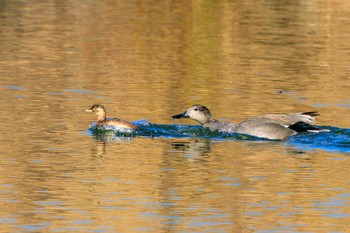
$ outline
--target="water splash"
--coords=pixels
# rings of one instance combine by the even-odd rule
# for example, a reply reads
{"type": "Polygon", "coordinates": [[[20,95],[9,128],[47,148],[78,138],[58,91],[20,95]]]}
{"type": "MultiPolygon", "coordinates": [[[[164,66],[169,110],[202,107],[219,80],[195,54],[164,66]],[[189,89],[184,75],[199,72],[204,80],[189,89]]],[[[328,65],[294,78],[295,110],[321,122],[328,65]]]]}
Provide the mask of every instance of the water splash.
{"type": "Polygon", "coordinates": [[[135,131],[132,131],[128,129],[123,129],[117,128],[113,126],[100,126],[95,123],[97,122],[92,123],[89,127],[87,134],[92,136],[101,135],[109,135],[108,138],[111,139],[111,136],[116,137],[124,137],[131,138],[140,136],[154,138],[160,137],[161,138],[203,138],[215,140],[267,140],[253,136],[235,133],[227,133],[216,131],[212,132],[209,128],[204,128],[198,125],[183,125],[175,124],[171,125],[163,124],[155,124],[151,123],[145,120],[131,122],[138,126],[139,130],[135,131]]]}
{"type": "Polygon", "coordinates": [[[321,128],[330,130],[328,132],[314,133],[304,133],[295,135],[291,137],[287,140],[288,144],[303,150],[312,150],[319,149],[331,152],[350,153],[350,129],[339,128],[335,127],[321,127],[321,128]]]}
{"type": "Polygon", "coordinates": [[[132,130],[128,129],[123,129],[117,128],[113,126],[103,125],[99,125],[95,122],[93,122],[89,127],[89,128],[86,133],[90,136],[93,136],[94,139],[104,142],[113,141],[118,141],[123,140],[123,141],[127,140],[131,140],[138,135],[134,132],[132,130]]]}
{"type": "MultiPolygon", "coordinates": [[[[99,140],[104,141],[127,140],[131,140],[136,137],[165,138],[202,138],[216,141],[231,140],[263,141],[272,141],[270,140],[249,135],[234,133],[227,133],[216,131],[212,132],[209,128],[204,128],[198,125],[183,125],[175,124],[171,125],[163,124],[155,124],[151,123],[146,120],[132,122],[139,127],[139,130],[133,132],[129,130],[121,130],[111,126],[98,126],[95,122],[91,124],[88,130],[88,134],[99,140]]],[[[339,128],[335,127],[320,127],[320,128],[329,130],[328,132],[312,133],[301,133],[290,137],[284,142],[291,146],[303,150],[314,150],[318,149],[331,152],[350,153],[350,129],[339,128]]]]}

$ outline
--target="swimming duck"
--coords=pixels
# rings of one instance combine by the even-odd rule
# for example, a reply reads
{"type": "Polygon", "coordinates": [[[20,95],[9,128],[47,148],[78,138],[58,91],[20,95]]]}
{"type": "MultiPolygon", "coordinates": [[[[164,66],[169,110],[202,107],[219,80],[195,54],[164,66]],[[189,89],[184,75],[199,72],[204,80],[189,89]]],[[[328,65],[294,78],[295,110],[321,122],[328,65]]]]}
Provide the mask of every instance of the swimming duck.
{"type": "Polygon", "coordinates": [[[202,105],[194,105],[183,113],[172,116],[173,119],[190,118],[197,121],[204,127],[208,128],[212,131],[217,130],[223,132],[247,134],[253,136],[275,140],[282,140],[299,132],[316,132],[329,131],[327,130],[320,129],[314,126],[315,116],[320,115],[316,112],[308,112],[288,114],[272,114],[259,116],[248,119],[238,124],[235,124],[227,122],[220,122],[212,117],[210,110],[206,107],[202,105]]]}
{"type": "Polygon", "coordinates": [[[94,104],[90,109],[84,110],[87,112],[94,112],[97,116],[97,125],[101,126],[104,125],[116,127],[117,129],[126,130],[130,130],[132,131],[137,129],[139,128],[135,125],[129,122],[122,120],[123,119],[113,118],[107,119],[106,116],[106,111],[103,105],[98,104],[94,104]]]}

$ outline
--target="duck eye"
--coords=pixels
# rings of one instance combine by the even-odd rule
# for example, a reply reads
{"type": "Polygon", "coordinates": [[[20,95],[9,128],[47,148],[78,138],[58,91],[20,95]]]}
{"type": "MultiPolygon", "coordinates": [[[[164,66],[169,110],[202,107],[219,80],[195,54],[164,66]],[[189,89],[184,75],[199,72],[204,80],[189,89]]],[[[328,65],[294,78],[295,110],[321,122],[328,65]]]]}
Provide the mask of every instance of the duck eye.
{"type": "Polygon", "coordinates": [[[193,109],[196,111],[198,111],[198,108],[193,109]]]}

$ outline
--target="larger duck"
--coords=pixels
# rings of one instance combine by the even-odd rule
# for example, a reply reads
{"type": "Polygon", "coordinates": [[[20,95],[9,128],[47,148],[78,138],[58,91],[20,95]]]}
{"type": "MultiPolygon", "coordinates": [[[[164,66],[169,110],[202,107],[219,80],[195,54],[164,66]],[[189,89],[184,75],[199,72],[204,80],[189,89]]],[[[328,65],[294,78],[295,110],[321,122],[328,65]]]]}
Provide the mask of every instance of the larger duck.
{"type": "Polygon", "coordinates": [[[227,122],[220,122],[212,117],[210,110],[206,107],[202,105],[194,105],[182,113],[172,116],[173,119],[186,118],[190,118],[200,123],[204,127],[208,128],[212,131],[217,131],[224,132],[245,134],[273,140],[282,140],[287,138],[292,135],[296,134],[299,132],[317,132],[328,131],[326,130],[320,129],[314,126],[315,119],[314,116],[320,115],[316,112],[309,112],[286,114],[271,114],[254,117],[246,120],[238,124],[235,124],[227,122]]]}

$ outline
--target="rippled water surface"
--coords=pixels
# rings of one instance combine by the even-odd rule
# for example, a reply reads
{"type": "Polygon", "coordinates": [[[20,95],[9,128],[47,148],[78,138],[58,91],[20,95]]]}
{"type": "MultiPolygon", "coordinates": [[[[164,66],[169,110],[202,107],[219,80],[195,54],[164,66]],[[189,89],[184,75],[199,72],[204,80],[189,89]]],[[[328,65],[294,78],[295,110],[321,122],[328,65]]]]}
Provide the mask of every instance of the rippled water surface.
{"type": "Polygon", "coordinates": [[[0,5],[0,101],[2,120],[0,124],[0,232],[251,232],[265,233],[286,232],[349,232],[350,210],[350,122],[349,118],[350,32],[350,4],[346,1],[158,1],[82,1],[78,0],[52,1],[1,0],[0,5]],[[223,121],[238,122],[253,116],[270,113],[319,112],[317,124],[330,132],[295,135],[284,141],[270,141],[245,135],[211,132],[190,120],[172,120],[170,116],[185,111],[189,106],[200,103],[210,108],[215,118],[223,121]],[[103,104],[107,110],[108,117],[118,117],[136,123],[142,130],[131,134],[120,133],[110,129],[98,129],[94,127],[95,115],[83,112],[95,103],[103,104]]]}

